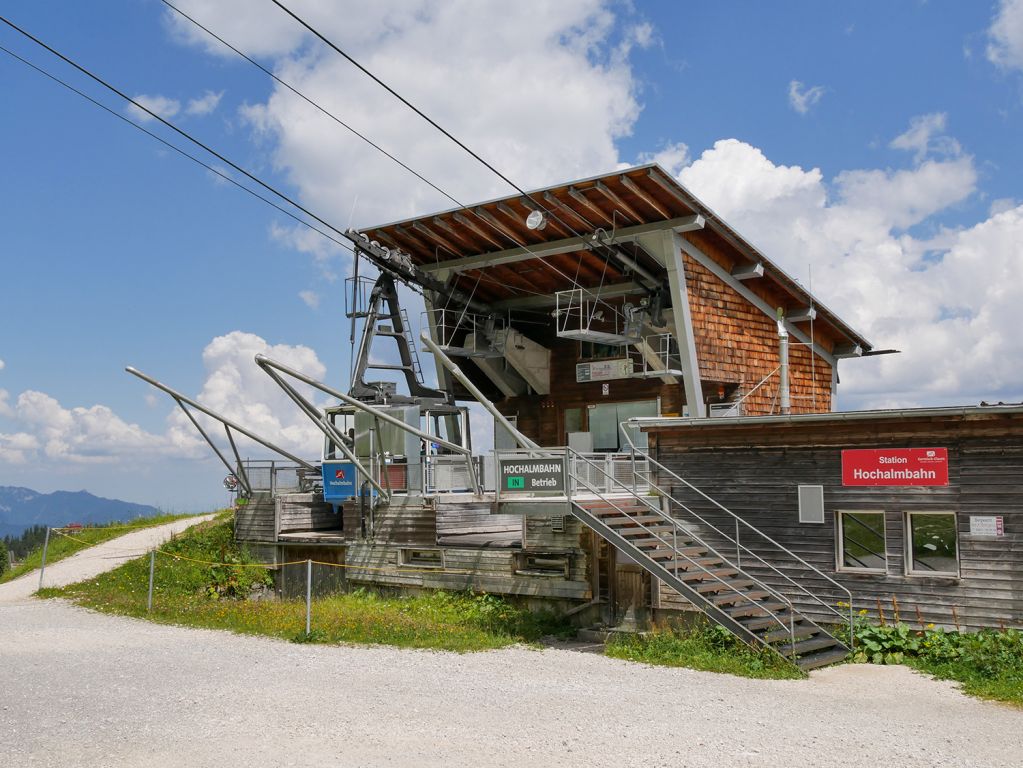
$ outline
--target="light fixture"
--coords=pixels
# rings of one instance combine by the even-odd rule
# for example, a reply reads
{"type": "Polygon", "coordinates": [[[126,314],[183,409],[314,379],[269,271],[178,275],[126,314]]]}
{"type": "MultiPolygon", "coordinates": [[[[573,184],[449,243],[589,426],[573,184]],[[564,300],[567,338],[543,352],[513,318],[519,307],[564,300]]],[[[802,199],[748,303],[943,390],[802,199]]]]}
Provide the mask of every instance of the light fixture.
{"type": "Polygon", "coordinates": [[[533,209],[527,217],[525,222],[528,229],[533,230],[543,230],[547,224],[547,218],[543,211],[533,209]]]}

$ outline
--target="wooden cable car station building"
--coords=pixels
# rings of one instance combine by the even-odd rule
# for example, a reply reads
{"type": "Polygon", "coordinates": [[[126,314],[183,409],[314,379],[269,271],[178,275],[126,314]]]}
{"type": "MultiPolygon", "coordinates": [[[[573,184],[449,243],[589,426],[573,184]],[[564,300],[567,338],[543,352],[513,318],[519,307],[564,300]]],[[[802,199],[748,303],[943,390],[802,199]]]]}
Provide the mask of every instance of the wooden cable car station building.
{"type": "Polygon", "coordinates": [[[236,535],[266,557],[333,562],[346,583],[405,589],[474,589],[538,600],[590,622],[632,627],[675,611],[698,609],[748,642],[779,648],[808,668],[828,663],[845,652],[825,627],[848,621],[851,611],[897,600],[913,618],[968,627],[1020,622],[1023,544],[1018,477],[1023,463],[1023,409],[833,413],[841,360],[877,353],[870,344],[655,164],[363,230],[363,250],[379,270],[424,293],[429,349],[437,362],[438,388],[427,389],[405,314],[383,300],[379,281],[360,310],[357,275],[352,281],[352,305],[366,324],[356,388],[376,397],[327,439],[321,485],[301,472],[273,466],[236,518],[236,535]],[[494,453],[472,459],[467,420],[455,404],[479,399],[497,419],[494,453]],[[336,503],[329,499],[337,447],[379,490],[336,503]],[[422,397],[401,398],[392,384],[364,380],[374,367],[399,373],[422,397]],[[367,347],[392,340],[399,345],[400,364],[372,363],[367,347]],[[398,438],[370,425],[389,413],[413,429],[398,438]],[[350,447],[337,445],[341,431],[352,435],[350,447]],[[440,449],[416,427],[455,451],[440,449]]]}

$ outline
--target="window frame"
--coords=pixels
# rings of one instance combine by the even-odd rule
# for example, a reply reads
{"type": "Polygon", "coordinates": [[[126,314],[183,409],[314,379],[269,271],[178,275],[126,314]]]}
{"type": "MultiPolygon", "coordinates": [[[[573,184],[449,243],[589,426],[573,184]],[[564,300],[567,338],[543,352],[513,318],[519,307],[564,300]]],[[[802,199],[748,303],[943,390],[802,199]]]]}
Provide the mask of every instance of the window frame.
{"type": "Polygon", "coordinates": [[[889,575],[889,561],[886,510],[868,509],[840,509],[835,511],[836,541],[836,571],[842,573],[872,575],[889,575]],[[843,521],[843,515],[863,515],[868,514],[881,516],[883,527],[882,539],[884,562],[883,568],[861,567],[846,565],[844,556],[845,544],[843,521]]]}
{"type": "Polygon", "coordinates": [[[907,577],[915,577],[949,579],[961,579],[960,536],[958,526],[958,513],[954,510],[941,509],[943,510],[908,510],[903,512],[904,544],[904,572],[907,577]],[[955,536],[955,571],[922,571],[913,569],[913,536],[912,519],[913,515],[942,515],[952,517],[955,536]]]}

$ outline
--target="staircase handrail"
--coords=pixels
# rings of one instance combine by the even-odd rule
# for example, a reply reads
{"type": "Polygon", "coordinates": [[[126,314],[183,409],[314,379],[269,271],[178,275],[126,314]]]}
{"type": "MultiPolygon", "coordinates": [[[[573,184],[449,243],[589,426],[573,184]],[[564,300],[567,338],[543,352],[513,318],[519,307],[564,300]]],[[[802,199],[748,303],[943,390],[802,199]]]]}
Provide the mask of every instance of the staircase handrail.
{"type": "MultiPolygon", "coordinates": [[[[677,535],[679,530],[704,545],[710,553],[721,559],[723,563],[742,572],[739,565],[730,561],[727,557],[684,526],[680,521],[649,503],[646,498],[630,488],[601,467],[573,449],[565,447],[565,455],[570,459],[575,456],[595,468],[617,485],[621,486],[627,494],[640,501],[652,512],[673,527],[673,541],[669,541],[647,526],[637,520],[636,524],[658,540],[670,546],[675,557],[680,555],[709,576],[751,604],[760,607],[756,601],[680,550],[677,544],[677,535]]],[[[789,610],[789,623],[788,627],[774,612],[767,611],[768,616],[780,625],[782,629],[789,632],[791,643],[794,647],[794,608],[791,600],[773,588],[746,573],[754,585],[787,606],[789,610]]],[[[622,514],[627,513],[586,480],[572,471],[570,464],[569,473],[572,479],[587,488],[589,492],[622,514]]],[[[566,494],[571,501],[571,489],[566,486],[566,494]]]]}
{"type": "Polygon", "coordinates": [[[727,508],[698,488],[653,458],[647,453],[637,448],[626,428],[627,422],[621,422],[619,426],[634,455],[638,454],[649,462],[649,466],[655,466],[669,475],[702,497],[736,521],[736,537],[732,538],[710,522],[662,489],[648,476],[647,481],[649,488],[670,502],[678,506],[723,537],[736,545],[737,558],[740,550],[744,551],[833,614],[848,622],[851,642],[853,636],[854,614],[851,591],[847,588],[727,508]],[[848,598],[849,613],[848,618],[840,612],[764,559],[758,554],[739,542],[738,533],[740,524],[759,536],[842,591],[848,598]]]}

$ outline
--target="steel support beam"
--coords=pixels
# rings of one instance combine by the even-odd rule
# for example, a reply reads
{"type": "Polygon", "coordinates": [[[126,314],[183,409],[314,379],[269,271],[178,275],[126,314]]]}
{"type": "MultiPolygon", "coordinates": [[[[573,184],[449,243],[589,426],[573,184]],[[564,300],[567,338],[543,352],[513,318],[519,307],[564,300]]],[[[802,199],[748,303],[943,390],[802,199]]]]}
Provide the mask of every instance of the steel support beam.
{"type": "Polygon", "coordinates": [[[707,413],[703,395],[684,266],[682,255],[682,238],[676,231],[664,230],[639,237],[638,242],[667,269],[672,307],[673,329],[679,351],[686,400],[691,417],[705,417],[707,413]]]}
{"type": "MultiPolygon", "coordinates": [[[[470,269],[480,269],[582,250],[592,242],[592,234],[588,234],[566,238],[532,246],[514,248],[444,261],[434,265],[423,265],[417,268],[421,271],[433,274],[442,273],[449,274],[470,269]]],[[[700,214],[617,229],[615,235],[615,242],[626,242],[637,239],[641,235],[662,230],[669,230],[677,233],[704,228],[705,220],[700,214]]]]}
{"type": "MultiPolygon", "coordinates": [[[[701,264],[753,305],[759,309],[773,321],[777,321],[777,308],[772,306],[765,300],[750,289],[712,258],[705,254],[695,245],[685,240],[678,238],[685,253],[701,264]]],[[[831,365],[835,364],[835,356],[830,353],[815,342],[806,334],[786,319],[784,325],[790,334],[804,344],[810,346],[815,353],[831,365]]]]}

